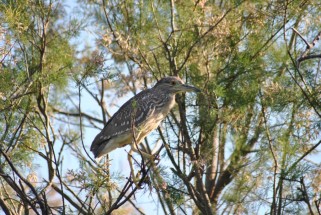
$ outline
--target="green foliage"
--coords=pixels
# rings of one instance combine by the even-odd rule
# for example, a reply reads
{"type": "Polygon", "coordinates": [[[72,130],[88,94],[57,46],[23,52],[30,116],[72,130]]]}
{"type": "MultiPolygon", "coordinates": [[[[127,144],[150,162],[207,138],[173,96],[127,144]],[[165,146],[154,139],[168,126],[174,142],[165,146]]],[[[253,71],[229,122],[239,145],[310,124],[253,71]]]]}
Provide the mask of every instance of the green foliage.
{"type": "Polygon", "coordinates": [[[52,151],[55,144],[56,136],[48,107],[48,100],[52,87],[62,90],[67,88],[71,69],[75,62],[75,50],[70,44],[70,39],[75,35],[73,29],[74,25],[67,24],[59,25],[65,15],[61,3],[57,1],[53,2],[38,1],[34,2],[21,0],[22,1],[4,1],[0,4],[1,38],[0,45],[1,58],[0,75],[0,108],[1,116],[0,120],[1,164],[0,172],[6,177],[0,188],[1,193],[14,191],[18,194],[10,197],[13,201],[10,209],[16,212],[15,207],[20,207],[19,198],[33,198],[32,195],[41,195],[42,188],[47,186],[43,182],[53,180],[55,169],[51,166],[56,161],[52,151]],[[40,180],[38,184],[27,185],[26,180],[34,180],[40,172],[38,172],[30,179],[28,170],[37,170],[40,161],[42,170],[47,169],[48,173],[46,180],[40,180]],[[32,193],[23,197],[24,190],[32,193]],[[34,186],[32,191],[30,186],[34,186]],[[18,189],[22,189],[21,193],[18,189]]]}
{"type": "MultiPolygon", "coordinates": [[[[119,195],[119,190],[127,179],[122,170],[112,170],[114,162],[107,159],[103,165],[94,163],[88,155],[87,128],[102,128],[101,123],[110,117],[109,111],[114,104],[119,104],[119,98],[149,86],[162,76],[178,75],[191,84],[201,89],[202,93],[197,95],[177,96],[178,107],[174,108],[164,124],[146,142],[164,141],[163,156],[159,165],[153,167],[150,173],[149,187],[161,203],[164,213],[175,214],[177,207],[185,213],[196,212],[204,214],[225,213],[255,213],[259,211],[274,214],[283,211],[291,214],[309,212],[309,204],[317,195],[315,170],[318,166],[305,157],[316,153],[320,135],[320,64],[318,55],[321,51],[317,40],[313,41],[320,31],[320,6],[317,1],[189,1],[79,1],[74,5],[80,5],[84,16],[70,20],[62,1],[20,1],[3,1],[0,5],[1,36],[0,97],[0,146],[1,200],[16,193],[9,204],[13,212],[15,208],[33,208],[25,202],[29,199],[39,208],[44,200],[34,201],[34,193],[23,200],[17,189],[32,190],[21,177],[28,178],[29,171],[23,169],[37,169],[38,161],[42,159],[45,164],[39,170],[46,172],[34,187],[41,199],[48,191],[48,186],[55,191],[56,198],[51,196],[47,198],[52,212],[55,204],[61,206],[60,213],[71,212],[92,214],[106,212],[119,195]],[[85,25],[87,31],[96,33],[94,47],[74,43],[74,39],[85,25]],[[11,173],[10,162],[22,173],[11,173]],[[312,57],[298,64],[300,56],[312,57]],[[306,189],[308,197],[304,197],[302,191],[296,189],[297,185],[302,190],[306,189]],[[313,45],[307,50],[307,44],[301,37],[313,45]],[[9,184],[9,175],[17,185],[9,184]],[[302,176],[307,187],[303,188],[302,176]],[[73,162],[80,168],[74,169],[73,162]]],[[[138,165],[140,157],[135,155],[138,165]]]]}
{"type": "MultiPolygon", "coordinates": [[[[203,93],[197,97],[198,111],[197,123],[201,129],[199,146],[201,154],[199,162],[204,162],[207,169],[223,168],[216,175],[218,181],[216,186],[220,186],[219,181],[224,169],[232,180],[240,181],[239,185],[232,188],[231,193],[240,188],[242,180],[237,176],[247,170],[241,167],[251,163],[257,168],[264,163],[271,166],[272,154],[271,150],[275,150],[275,155],[280,168],[287,168],[295,162],[298,152],[304,151],[302,144],[308,146],[307,142],[313,142],[317,139],[306,137],[309,132],[314,132],[307,116],[301,113],[311,114],[311,108],[294,78],[302,84],[288,52],[293,52],[296,58],[302,50],[292,44],[296,36],[295,32],[281,32],[296,23],[294,27],[307,15],[306,10],[309,6],[298,1],[287,5],[281,2],[253,1],[240,1],[215,3],[207,1],[151,2],[131,2],[126,5],[118,2],[110,1],[105,5],[110,10],[106,18],[110,22],[106,27],[106,35],[112,35],[105,47],[113,54],[117,68],[118,63],[131,62],[138,65],[146,74],[158,77],[166,75],[178,74],[202,89],[203,93]],[[217,158],[219,167],[211,167],[217,158]],[[286,8],[286,22],[281,8],[286,8]],[[218,138],[218,145],[213,144],[213,138],[218,138]],[[230,155],[226,155],[227,149],[231,149],[230,155]],[[272,144],[273,149],[266,146],[272,144]]],[[[313,70],[318,66],[314,64],[314,68],[304,73],[308,86],[304,89],[312,89],[314,93],[319,91],[313,70]]],[[[258,190],[266,183],[262,179],[259,184],[247,184],[258,190]]],[[[233,196],[234,202],[240,201],[246,190],[238,195],[233,196]]],[[[312,29],[318,24],[310,22],[308,26],[312,29]]],[[[191,156],[188,152],[177,150],[177,154],[186,153],[191,156]]],[[[176,134],[173,128],[173,133],[167,132],[168,136],[176,134]]],[[[251,173],[247,173],[247,178],[251,178],[251,173]]],[[[218,190],[214,183],[212,189],[218,190]]],[[[250,208],[242,208],[244,212],[250,208]]],[[[181,147],[187,147],[184,142],[181,147]]],[[[227,180],[223,184],[232,182],[227,180]]],[[[225,200],[230,201],[226,195],[225,200]]],[[[308,69],[312,65],[307,64],[308,69]]]]}

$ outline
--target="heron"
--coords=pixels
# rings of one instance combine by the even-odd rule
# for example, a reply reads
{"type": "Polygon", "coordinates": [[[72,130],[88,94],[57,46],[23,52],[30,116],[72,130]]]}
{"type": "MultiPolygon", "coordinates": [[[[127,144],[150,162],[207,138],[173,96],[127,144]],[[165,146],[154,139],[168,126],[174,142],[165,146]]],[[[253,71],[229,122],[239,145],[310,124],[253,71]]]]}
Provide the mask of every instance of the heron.
{"type": "Polygon", "coordinates": [[[133,179],[134,179],[134,169],[132,163],[132,156],[133,152],[138,152],[145,158],[149,159],[154,155],[142,151],[138,149],[138,146],[150,132],[156,129],[163,120],[169,113],[175,104],[175,96],[177,93],[192,92],[200,92],[200,90],[194,86],[186,85],[179,77],[173,76],[169,76],[163,78],[156,83],[154,87],[142,91],[122,105],[119,109],[107,122],[103,129],[97,135],[93,141],[90,149],[93,153],[95,158],[98,159],[116,149],[129,145],[132,146],[128,154],[128,159],[133,179]]]}

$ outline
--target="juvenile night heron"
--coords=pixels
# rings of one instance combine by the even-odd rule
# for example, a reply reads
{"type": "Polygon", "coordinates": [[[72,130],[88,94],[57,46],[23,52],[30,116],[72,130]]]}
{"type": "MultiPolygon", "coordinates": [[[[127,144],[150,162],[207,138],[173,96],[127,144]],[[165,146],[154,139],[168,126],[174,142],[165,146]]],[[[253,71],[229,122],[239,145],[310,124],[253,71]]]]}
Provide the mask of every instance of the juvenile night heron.
{"type": "MultiPolygon", "coordinates": [[[[105,126],[99,134],[95,138],[90,149],[94,153],[95,158],[99,158],[117,148],[123,147],[129,144],[131,145],[131,149],[128,154],[128,158],[131,170],[133,175],[133,168],[131,159],[132,153],[138,151],[137,146],[150,132],[157,128],[160,123],[167,115],[173,107],[175,103],[175,94],[182,92],[200,92],[200,90],[192,86],[186,85],[184,83],[180,78],[172,76],[164,78],[157,82],[153,88],[142,91],[128,101],[110,118],[105,126]]],[[[140,151],[141,155],[147,158],[149,158],[153,155],[140,151]]]]}

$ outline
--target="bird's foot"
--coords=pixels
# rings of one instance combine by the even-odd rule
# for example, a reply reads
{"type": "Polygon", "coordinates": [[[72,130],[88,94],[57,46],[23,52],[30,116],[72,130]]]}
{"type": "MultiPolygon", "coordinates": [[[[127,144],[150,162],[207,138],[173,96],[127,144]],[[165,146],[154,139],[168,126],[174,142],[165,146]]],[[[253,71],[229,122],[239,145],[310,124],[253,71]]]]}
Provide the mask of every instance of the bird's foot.
{"type": "Polygon", "coordinates": [[[136,176],[134,172],[132,172],[131,177],[132,181],[138,189],[142,189],[141,182],[140,184],[141,180],[141,173],[139,172],[137,172],[136,176]]]}
{"type": "Polygon", "coordinates": [[[156,165],[160,162],[160,158],[159,154],[156,154],[152,155],[152,157],[151,161],[156,165]]]}

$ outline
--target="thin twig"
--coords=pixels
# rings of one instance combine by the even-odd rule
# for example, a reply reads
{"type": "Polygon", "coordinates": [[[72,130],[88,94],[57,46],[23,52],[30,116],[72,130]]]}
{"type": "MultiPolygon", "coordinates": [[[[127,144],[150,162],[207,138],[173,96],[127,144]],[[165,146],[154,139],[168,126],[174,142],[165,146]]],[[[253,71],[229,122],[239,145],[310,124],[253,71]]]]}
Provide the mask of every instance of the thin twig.
{"type": "Polygon", "coordinates": [[[305,201],[307,204],[309,209],[310,215],[314,215],[314,213],[312,209],[312,207],[310,203],[309,197],[307,191],[304,181],[304,177],[302,177],[301,176],[300,181],[302,188],[302,193],[304,197],[305,201]]]}
{"type": "Polygon", "coordinates": [[[312,45],[298,32],[294,27],[290,28],[303,40],[307,47],[307,49],[313,48],[312,47],[312,45]]]}
{"type": "Polygon", "coordinates": [[[265,107],[263,101],[263,95],[261,91],[259,92],[261,100],[262,112],[264,123],[265,128],[268,140],[269,146],[274,162],[274,166],[273,183],[273,199],[271,207],[272,207],[271,212],[271,214],[276,214],[276,181],[278,166],[278,161],[276,155],[276,153],[273,146],[271,137],[267,122],[266,113],[265,107]]]}
{"type": "Polygon", "coordinates": [[[80,114],[79,115],[80,132],[81,141],[83,149],[88,157],[92,160],[92,162],[96,163],[97,165],[97,162],[90,156],[85,147],[83,138],[82,123],[81,105],[81,86],[79,82],[78,89],[78,94],[79,100],[78,109],[80,114]]]}

